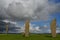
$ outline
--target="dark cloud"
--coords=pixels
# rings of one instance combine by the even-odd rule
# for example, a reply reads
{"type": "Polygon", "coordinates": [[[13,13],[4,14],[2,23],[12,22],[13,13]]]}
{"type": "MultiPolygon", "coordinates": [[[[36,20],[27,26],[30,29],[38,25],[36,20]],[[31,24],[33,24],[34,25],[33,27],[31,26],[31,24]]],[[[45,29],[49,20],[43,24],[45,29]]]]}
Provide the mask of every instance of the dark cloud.
{"type": "Polygon", "coordinates": [[[52,13],[60,11],[60,3],[55,4],[57,3],[51,3],[47,0],[0,0],[0,16],[4,19],[8,19],[21,20],[27,20],[25,19],[34,20],[45,20],[49,18],[51,16],[48,16],[52,13]]]}
{"type": "MultiPolygon", "coordinates": [[[[9,33],[14,32],[16,33],[18,30],[16,29],[22,29],[14,24],[10,23],[8,23],[8,31],[9,33]]],[[[2,21],[0,21],[0,33],[3,33],[5,31],[6,33],[6,22],[2,21]]]]}

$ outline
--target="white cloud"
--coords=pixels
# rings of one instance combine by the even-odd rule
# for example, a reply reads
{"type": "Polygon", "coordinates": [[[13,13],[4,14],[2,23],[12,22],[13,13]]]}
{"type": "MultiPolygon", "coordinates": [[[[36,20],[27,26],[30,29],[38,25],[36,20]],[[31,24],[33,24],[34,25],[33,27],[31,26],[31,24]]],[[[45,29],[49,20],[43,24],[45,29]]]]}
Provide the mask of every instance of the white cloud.
{"type": "MultiPolygon", "coordinates": [[[[35,24],[31,24],[30,22],[30,33],[38,32],[42,31],[39,29],[39,26],[34,27],[35,24]]],[[[18,29],[18,31],[19,33],[24,32],[25,28],[25,25],[19,27],[22,29],[18,29]]]]}
{"type": "MultiPolygon", "coordinates": [[[[60,28],[56,28],[56,33],[60,33],[60,29],[59,31],[60,28]]],[[[51,30],[49,29],[47,29],[48,33],[51,33],[51,30]]]]}
{"type": "Polygon", "coordinates": [[[52,4],[47,1],[49,0],[18,0],[16,1],[16,0],[12,3],[11,4],[8,8],[10,17],[11,16],[16,17],[18,17],[20,19],[24,19],[22,20],[27,19],[31,19],[38,20],[38,19],[42,20],[40,19],[44,20],[48,19],[50,17],[49,14],[54,12],[59,11],[59,7],[58,7],[60,4],[59,5],[57,4],[52,3],[54,4],[52,4]],[[21,2],[19,3],[15,3],[17,2],[21,2]]]}
{"type": "MultiPolygon", "coordinates": [[[[44,29],[49,27],[46,25],[44,25],[42,29],[40,26],[36,26],[35,24],[31,24],[30,22],[30,33],[51,33],[51,30],[49,29],[44,29]]],[[[17,25],[14,27],[19,27],[21,29],[15,29],[18,31],[14,33],[20,33],[24,32],[25,28],[25,24],[21,26],[21,25],[14,24],[17,25]]],[[[56,28],[56,33],[60,33],[60,28],[56,28]]],[[[5,20],[5,22],[9,23],[8,22],[10,21],[5,20]]],[[[12,31],[11,33],[13,33],[12,31]]]]}
{"type": "Polygon", "coordinates": [[[60,33],[60,30],[56,30],[56,33],[60,33]]]}
{"type": "Polygon", "coordinates": [[[46,25],[44,25],[44,28],[48,28],[48,26],[46,25]]]}
{"type": "Polygon", "coordinates": [[[48,0],[0,0],[0,5],[1,7],[0,8],[1,10],[0,11],[3,13],[0,13],[0,15],[3,15],[4,18],[5,16],[10,16],[8,18],[11,17],[11,18],[14,17],[14,18],[16,17],[23,20],[28,18],[29,19],[39,20],[40,19],[40,20],[45,20],[48,19],[50,17],[49,15],[50,13],[57,12],[57,11],[60,11],[60,7],[59,7],[60,3],[57,3],[57,4],[53,3],[52,4],[48,2],[48,0]],[[7,11],[9,12],[6,14],[6,9],[8,7],[8,10],[7,11]],[[11,3],[10,6],[9,6],[9,3],[11,3]],[[3,10],[1,8],[3,8],[3,10]],[[8,6],[9,6],[9,7],[8,6]],[[2,12],[3,11],[3,12],[2,12]]]}
{"type": "Polygon", "coordinates": [[[51,33],[51,30],[50,29],[46,30],[49,32],[47,33],[51,33]]]}
{"type": "Polygon", "coordinates": [[[36,25],[35,30],[40,31],[40,27],[38,25],[37,27],[36,25]]]}
{"type": "Polygon", "coordinates": [[[30,32],[32,33],[36,32],[40,32],[41,31],[39,26],[34,25],[36,24],[31,24],[30,22],[30,32]],[[36,27],[35,28],[35,26],[36,26],[36,27]]]}
{"type": "MultiPolygon", "coordinates": [[[[47,28],[45,24],[44,28],[41,29],[40,27],[35,25],[36,24],[31,24],[30,22],[30,33],[51,33],[50,27],[49,29],[44,29],[47,28]],[[34,26],[35,26],[35,27],[34,28],[34,26]]],[[[22,29],[18,29],[18,33],[24,32],[25,28],[25,25],[21,26],[18,26],[22,29]]],[[[56,33],[60,33],[60,32],[59,28],[56,28],[56,33]]]]}
{"type": "Polygon", "coordinates": [[[16,26],[16,27],[20,27],[20,29],[16,29],[19,31],[16,32],[20,33],[24,32],[25,28],[24,24],[23,26],[17,25],[16,26]]]}
{"type": "Polygon", "coordinates": [[[7,20],[1,20],[6,23],[16,24],[18,23],[5,19],[7,20]]]}

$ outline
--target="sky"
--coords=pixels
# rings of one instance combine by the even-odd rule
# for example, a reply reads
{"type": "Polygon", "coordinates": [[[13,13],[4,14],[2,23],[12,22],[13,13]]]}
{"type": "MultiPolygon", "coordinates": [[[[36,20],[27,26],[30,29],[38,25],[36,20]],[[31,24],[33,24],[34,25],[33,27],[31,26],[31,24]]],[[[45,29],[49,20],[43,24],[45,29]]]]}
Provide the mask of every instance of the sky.
{"type": "MultiPolygon", "coordinates": [[[[55,18],[56,18],[57,22],[56,20],[57,24],[56,22],[57,25],[56,28],[57,26],[56,31],[58,33],[60,33],[60,0],[0,0],[0,19],[1,21],[6,23],[10,23],[9,28],[9,33],[19,33],[24,32],[25,21],[28,19],[29,21],[30,19],[30,32],[33,33],[51,33],[50,26],[51,21],[55,18]]],[[[5,32],[5,31],[6,30],[2,31],[5,32]]],[[[3,29],[3,28],[2,27],[2,29],[3,29]]]]}

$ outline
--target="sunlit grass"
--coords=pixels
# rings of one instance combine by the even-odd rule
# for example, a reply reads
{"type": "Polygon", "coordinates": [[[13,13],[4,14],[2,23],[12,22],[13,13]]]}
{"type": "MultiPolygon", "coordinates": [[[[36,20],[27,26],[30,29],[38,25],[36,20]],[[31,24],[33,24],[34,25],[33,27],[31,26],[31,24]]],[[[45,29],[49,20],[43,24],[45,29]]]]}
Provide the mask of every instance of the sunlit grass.
{"type": "Polygon", "coordinates": [[[55,38],[52,37],[51,34],[30,34],[30,36],[29,37],[25,37],[21,34],[0,34],[0,40],[60,40],[60,34],[57,34],[57,37],[55,38]]]}

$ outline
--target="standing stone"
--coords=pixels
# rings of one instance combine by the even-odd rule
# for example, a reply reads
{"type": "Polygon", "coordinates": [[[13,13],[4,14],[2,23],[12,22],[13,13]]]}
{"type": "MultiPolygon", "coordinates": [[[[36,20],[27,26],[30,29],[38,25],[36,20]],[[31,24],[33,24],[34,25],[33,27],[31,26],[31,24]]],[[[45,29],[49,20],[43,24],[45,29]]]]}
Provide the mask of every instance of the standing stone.
{"type": "Polygon", "coordinates": [[[26,20],[25,27],[25,37],[29,37],[29,20],[26,20]]]}
{"type": "Polygon", "coordinates": [[[8,33],[8,24],[6,24],[6,33],[8,33]]]}
{"type": "Polygon", "coordinates": [[[51,29],[52,37],[56,37],[56,19],[53,19],[51,23],[51,29]]]}

